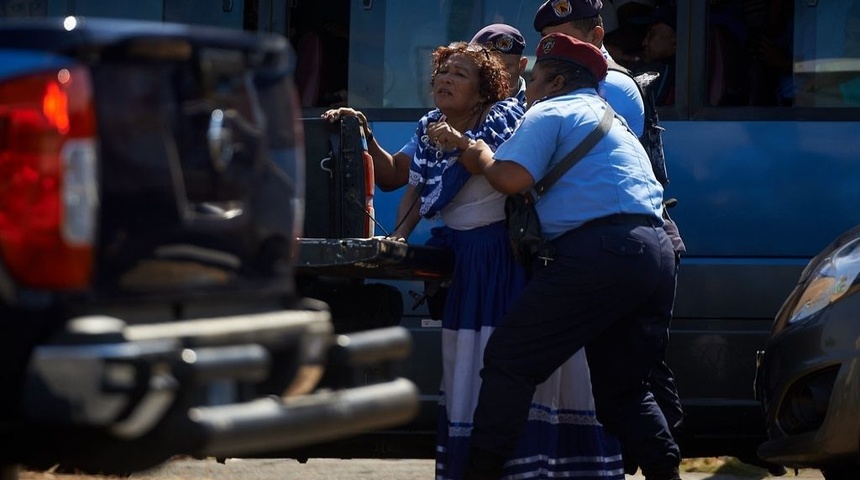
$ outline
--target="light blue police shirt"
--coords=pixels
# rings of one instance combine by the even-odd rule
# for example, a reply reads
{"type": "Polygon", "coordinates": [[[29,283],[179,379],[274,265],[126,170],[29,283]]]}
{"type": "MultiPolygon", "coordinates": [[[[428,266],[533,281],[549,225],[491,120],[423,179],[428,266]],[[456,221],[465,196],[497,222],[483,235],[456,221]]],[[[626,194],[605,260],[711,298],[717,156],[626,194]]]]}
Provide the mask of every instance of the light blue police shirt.
{"type": "MultiPolygon", "coordinates": [[[[600,82],[598,92],[628,124],[637,137],[641,137],[644,130],[644,104],[638,87],[631,77],[621,72],[610,70],[604,80],[600,82]]],[[[605,47],[601,47],[601,51],[606,59],[612,59],[605,47]]]]}
{"type": "MultiPolygon", "coordinates": [[[[663,190],[653,173],[646,153],[637,138],[617,117],[611,128],[597,145],[559,179],[538,201],[536,205],[545,238],[552,239],[593,219],[620,213],[650,215],[661,222],[663,190]]],[[[583,88],[570,93],[538,101],[527,110],[514,134],[505,142],[500,145],[494,155],[495,160],[516,162],[526,168],[536,181],[543,177],[550,168],[559,162],[597,126],[607,105],[593,88],[583,88]]]]}

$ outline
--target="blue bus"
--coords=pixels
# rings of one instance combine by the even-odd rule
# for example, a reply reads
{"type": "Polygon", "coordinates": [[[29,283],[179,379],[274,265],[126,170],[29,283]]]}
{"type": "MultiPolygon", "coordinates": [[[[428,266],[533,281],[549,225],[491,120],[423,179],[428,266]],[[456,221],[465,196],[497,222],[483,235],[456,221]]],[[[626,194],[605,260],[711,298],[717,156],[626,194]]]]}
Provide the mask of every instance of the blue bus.
{"type": "MultiPolygon", "coordinates": [[[[764,437],[761,409],[753,394],[756,350],[763,346],[775,315],[808,260],[837,235],[860,222],[860,162],[853,142],[860,134],[860,2],[849,0],[715,0],[676,3],[675,12],[674,98],[659,107],[671,183],[665,193],[679,202],[672,212],[689,250],[682,260],[668,356],[687,415],[687,437],[681,440],[684,456],[734,455],[755,463],[755,447],[764,437]]],[[[288,20],[300,67],[309,65],[309,38],[319,38],[319,82],[301,86],[307,91],[319,90],[308,98],[306,117],[343,103],[363,111],[371,121],[375,136],[388,151],[397,151],[413,132],[417,119],[432,107],[428,94],[428,54],[435,47],[456,40],[467,40],[485,24],[500,22],[518,27],[526,39],[528,54],[540,40],[531,25],[540,0],[444,0],[436,2],[354,1],[328,2],[324,11],[310,2],[295,1],[288,20]],[[347,61],[326,62],[330,54],[347,61]]],[[[421,306],[413,310],[414,298],[424,290],[422,281],[394,281],[406,304],[400,324],[410,326],[416,346],[411,362],[403,367],[423,390],[426,416],[413,423],[414,431],[434,431],[435,396],[440,376],[438,326],[421,306]]],[[[628,67],[635,68],[653,1],[603,0],[607,47],[628,67]]],[[[401,191],[374,194],[378,236],[393,228],[401,191]]],[[[425,220],[409,239],[411,244],[422,245],[433,223],[425,220]]],[[[404,438],[380,448],[396,452],[404,438]]]]}
{"type": "MultiPolygon", "coordinates": [[[[659,107],[670,179],[666,194],[679,200],[671,213],[679,225],[688,250],[682,260],[668,356],[687,415],[686,438],[680,439],[684,456],[733,455],[754,463],[756,446],[765,438],[761,409],[753,394],[755,354],[764,344],[775,315],[810,258],[835,237],[860,222],[860,167],[854,142],[860,139],[860,0],[713,0],[677,2],[674,6],[675,55],[672,60],[673,97],[659,107]]],[[[280,33],[288,37],[295,49],[298,86],[309,125],[327,108],[345,104],[365,112],[379,141],[388,151],[396,151],[407,142],[418,120],[429,108],[429,53],[439,45],[469,38],[484,25],[499,22],[515,26],[525,35],[528,54],[540,40],[531,23],[541,0],[443,0],[424,2],[385,0],[121,0],[46,0],[47,14],[119,17],[213,25],[280,33]]],[[[384,456],[434,457],[436,399],[441,373],[439,322],[431,318],[426,305],[416,301],[425,289],[421,275],[392,277],[382,267],[358,280],[363,285],[374,284],[401,302],[395,321],[412,330],[414,346],[410,360],[395,366],[419,385],[424,403],[420,417],[405,427],[340,445],[328,454],[384,456]]],[[[648,32],[649,13],[659,0],[603,0],[606,43],[621,64],[639,68],[641,41],[648,32]]],[[[394,227],[396,209],[402,191],[372,193],[375,233],[367,229],[353,236],[384,235],[394,227]]],[[[422,221],[409,243],[422,246],[434,222],[422,221]]],[[[309,154],[308,175],[327,165],[309,154]]],[[[330,280],[332,285],[352,285],[356,279],[330,280]]],[[[333,305],[334,312],[350,310],[349,305],[333,305]]]]}

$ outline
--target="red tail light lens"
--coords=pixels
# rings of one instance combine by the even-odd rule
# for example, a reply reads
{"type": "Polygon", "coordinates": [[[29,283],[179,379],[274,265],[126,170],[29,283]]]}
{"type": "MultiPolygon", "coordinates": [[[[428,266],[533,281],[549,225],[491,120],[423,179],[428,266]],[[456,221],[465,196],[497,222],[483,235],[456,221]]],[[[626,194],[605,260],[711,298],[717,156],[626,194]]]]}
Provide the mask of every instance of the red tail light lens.
{"type": "Polygon", "coordinates": [[[90,282],[93,260],[92,242],[94,237],[97,199],[95,139],[95,118],[89,73],[82,68],[56,70],[0,82],[0,261],[16,282],[28,287],[65,289],[86,287],[90,282]]]}
{"type": "Polygon", "coordinates": [[[365,183],[364,187],[365,193],[365,207],[366,215],[364,232],[366,238],[374,237],[375,231],[375,212],[373,202],[373,198],[375,189],[373,160],[370,154],[365,150],[363,153],[363,158],[365,177],[365,183]]]}

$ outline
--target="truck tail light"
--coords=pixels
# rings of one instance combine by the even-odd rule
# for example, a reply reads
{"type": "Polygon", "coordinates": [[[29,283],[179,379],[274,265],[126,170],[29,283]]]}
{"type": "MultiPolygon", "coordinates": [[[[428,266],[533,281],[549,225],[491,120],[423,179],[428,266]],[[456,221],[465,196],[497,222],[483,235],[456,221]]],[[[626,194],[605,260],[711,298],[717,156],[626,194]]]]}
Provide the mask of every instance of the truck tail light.
{"type": "Polygon", "coordinates": [[[364,234],[365,238],[373,237],[375,233],[375,212],[373,203],[373,199],[375,188],[373,159],[366,149],[362,153],[365,173],[364,180],[365,206],[364,206],[366,214],[364,225],[364,234]]]}
{"type": "Polygon", "coordinates": [[[96,124],[90,77],[86,69],[77,67],[56,70],[0,81],[0,261],[16,282],[31,288],[72,289],[89,286],[93,268],[93,251],[98,203],[98,190],[96,168],[96,124]]]}

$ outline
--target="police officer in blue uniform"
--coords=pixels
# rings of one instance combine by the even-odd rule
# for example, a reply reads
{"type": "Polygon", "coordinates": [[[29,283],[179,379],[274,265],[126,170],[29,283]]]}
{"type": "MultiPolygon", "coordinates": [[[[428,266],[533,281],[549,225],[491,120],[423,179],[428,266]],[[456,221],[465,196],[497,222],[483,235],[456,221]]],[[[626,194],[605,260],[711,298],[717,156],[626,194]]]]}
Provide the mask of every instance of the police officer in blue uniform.
{"type": "MultiPolygon", "coordinates": [[[[540,6],[536,12],[533,24],[534,29],[543,36],[553,33],[563,33],[590,44],[598,48],[606,59],[614,62],[603,44],[604,32],[601,14],[602,0],[548,0],[540,6]]],[[[628,124],[637,137],[643,136],[645,116],[643,98],[636,83],[630,76],[616,70],[609,70],[606,77],[599,83],[598,92],[628,124]]]]}
{"type": "MultiPolygon", "coordinates": [[[[604,32],[601,10],[603,6],[601,0],[548,0],[541,5],[536,12],[533,24],[535,30],[542,35],[553,33],[563,33],[593,45],[598,48],[611,65],[614,61],[603,44],[604,32]]],[[[604,79],[599,83],[598,92],[627,123],[637,137],[643,137],[645,117],[643,99],[638,87],[630,76],[619,71],[610,69],[604,79]]],[[[674,374],[666,362],[664,352],[653,367],[649,375],[649,383],[656,400],[666,418],[673,435],[677,440],[683,429],[684,413],[674,379],[674,374]]],[[[686,249],[677,226],[672,219],[666,215],[664,227],[672,240],[676,251],[676,279],[681,255],[686,249]]],[[[675,12],[656,17],[674,26],[675,12]]],[[[628,474],[634,474],[638,466],[631,463],[625,457],[625,468],[628,474]]],[[[664,336],[663,351],[668,347],[669,335],[668,329],[664,336]]],[[[660,78],[661,82],[665,80],[665,76],[675,73],[663,71],[660,78]]]]}
{"type": "Polygon", "coordinates": [[[495,52],[500,56],[510,77],[511,95],[515,97],[525,106],[525,81],[522,76],[526,70],[528,59],[523,54],[526,45],[523,36],[516,28],[506,24],[496,23],[488,25],[477,32],[468,43],[482,45],[495,52]]]}
{"type": "MultiPolygon", "coordinates": [[[[534,388],[580,348],[586,348],[598,421],[617,437],[648,480],[678,480],[679,450],[646,382],[649,370],[659,356],[673,301],[675,258],[671,242],[662,227],[663,189],[651,170],[649,159],[635,135],[616,117],[606,136],[535,203],[545,236],[555,250],[552,261],[535,265],[533,276],[517,301],[490,338],[485,350],[480,395],[474,418],[468,480],[496,479],[526,420],[534,388]]],[[[528,190],[595,128],[608,107],[597,91],[598,82],[606,76],[607,62],[596,47],[556,32],[543,38],[536,50],[536,64],[527,87],[528,109],[515,133],[494,153],[480,141],[472,141],[460,160],[472,173],[484,174],[494,188],[508,195],[528,190]]]]}

